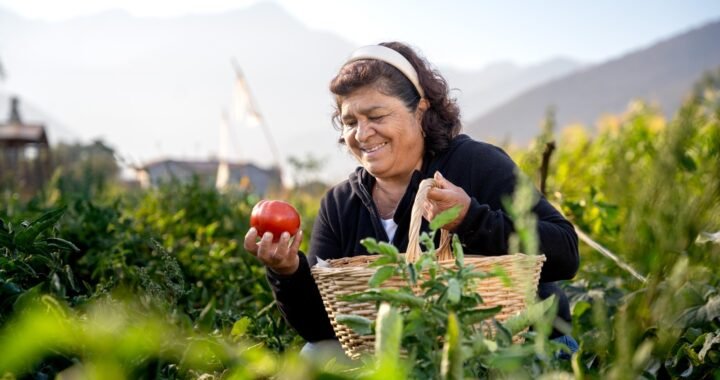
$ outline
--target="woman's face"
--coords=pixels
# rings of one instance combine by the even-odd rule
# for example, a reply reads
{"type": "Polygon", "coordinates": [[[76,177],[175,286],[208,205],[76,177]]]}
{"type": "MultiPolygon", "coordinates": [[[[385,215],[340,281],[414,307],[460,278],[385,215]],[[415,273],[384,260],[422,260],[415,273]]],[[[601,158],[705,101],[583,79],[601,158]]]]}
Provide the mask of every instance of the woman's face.
{"type": "Polygon", "coordinates": [[[342,98],[340,106],[340,116],[343,127],[343,138],[350,151],[369,173],[380,180],[405,179],[416,169],[421,167],[424,148],[424,139],[422,135],[421,122],[426,103],[421,101],[416,111],[410,111],[400,99],[381,93],[372,86],[365,86],[342,98]]]}

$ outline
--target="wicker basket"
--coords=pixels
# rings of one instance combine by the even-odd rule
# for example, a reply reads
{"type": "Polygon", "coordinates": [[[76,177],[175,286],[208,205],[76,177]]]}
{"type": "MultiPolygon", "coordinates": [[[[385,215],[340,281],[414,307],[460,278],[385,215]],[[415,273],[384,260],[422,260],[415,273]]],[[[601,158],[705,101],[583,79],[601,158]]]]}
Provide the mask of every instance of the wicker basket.
{"type": "MultiPolygon", "coordinates": [[[[311,271],[320,292],[325,307],[336,335],[347,355],[351,358],[356,359],[366,352],[371,352],[374,348],[374,335],[359,336],[347,326],[337,322],[335,317],[339,314],[352,314],[375,320],[377,312],[374,303],[357,303],[339,300],[344,296],[368,290],[368,283],[377,268],[368,268],[368,264],[377,259],[378,255],[365,255],[332,260],[328,260],[329,267],[314,266],[311,271]]],[[[492,277],[480,280],[477,285],[477,291],[482,297],[484,302],[483,307],[503,306],[501,310],[494,318],[503,321],[523,310],[529,294],[536,291],[541,269],[545,259],[544,255],[531,256],[520,254],[498,256],[488,256],[466,255],[464,259],[465,265],[472,266],[477,270],[486,272],[498,266],[504,268],[511,280],[513,287],[506,287],[500,278],[492,277]]],[[[421,251],[419,240],[420,225],[422,216],[422,207],[427,195],[427,191],[435,184],[431,178],[421,183],[413,206],[408,248],[405,258],[409,263],[417,260],[421,251]]],[[[450,235],[443,229],[440,249],[438,249],[438,259],[441,265],[447,267],[455,266],[450,247],[450,235]]],[[[399,287],[407,284],[404,280],[392,278],[383,284],[383,287],[399,287]]]]}

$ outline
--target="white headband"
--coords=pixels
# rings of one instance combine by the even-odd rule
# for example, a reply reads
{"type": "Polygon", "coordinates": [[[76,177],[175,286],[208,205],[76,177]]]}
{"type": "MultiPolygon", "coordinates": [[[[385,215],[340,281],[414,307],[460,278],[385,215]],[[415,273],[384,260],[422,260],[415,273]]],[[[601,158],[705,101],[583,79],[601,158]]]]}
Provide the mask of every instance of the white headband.
{"type": "Polygon", "coordinates": [[[424,92],[420,84],[416,70],[406,58],[396,51],[390,48],[380,45],[370,45],[361,47],[353,52],[345,64],[360,60],[369,59],[379,60],[389,64],[396,68],[408,78],[414,86],[422,98],[424,98],[424,92]]]}

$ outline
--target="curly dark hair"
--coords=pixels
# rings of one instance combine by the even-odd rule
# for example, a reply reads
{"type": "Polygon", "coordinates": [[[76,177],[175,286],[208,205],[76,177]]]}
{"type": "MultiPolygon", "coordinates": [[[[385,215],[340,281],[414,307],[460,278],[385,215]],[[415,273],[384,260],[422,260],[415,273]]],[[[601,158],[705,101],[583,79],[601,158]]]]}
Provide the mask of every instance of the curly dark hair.
{"type": "MultiPolygon", "coordinates": [[[[386,42],[378,44],[397,51],[408,60],[417,72],[419,81],[429,105],[423,117],[422,126],[425,138],[425,152],[434,155],[447,149],[452,139],[459,134],[462,127],[460,120],[460,112],[455,99],[450,97],[447,82],[437,70],[432,68],[428,61],[420,56],[408,45],[398,42],[386,42]]],[[[342,98],[363,87],[371,85],[376,87],[383,94],[396,97],[402,101],[410,111],[415,111],[421,98],[418,92],[409,79],[397,69],[391,65],[380,60],[364,59],[344,65],[330,83],[330,90],[335,96],[336,105],[332,118],[333,125],[337,130],[341,131],[340,111],[342,98]]],[[[345,143],[341,137],[338,142],[345,143]]]]}

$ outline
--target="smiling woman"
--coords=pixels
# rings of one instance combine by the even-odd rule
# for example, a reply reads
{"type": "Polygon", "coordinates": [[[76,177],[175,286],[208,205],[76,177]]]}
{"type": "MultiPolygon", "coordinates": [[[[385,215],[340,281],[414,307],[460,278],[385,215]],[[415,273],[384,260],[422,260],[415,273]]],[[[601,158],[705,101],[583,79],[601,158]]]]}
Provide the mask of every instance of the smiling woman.
{"type": "MultiPolygon", "coordinates": [[[[343,126],[343,139],[352,154],[368,172],[381,182],[391,182],[406,183],[410,174],[421,166],[424,149],[423,134],[421,126],[421,117],[427,107],[418,107],[414,110],[408,109],[400,99],[382,93],[370,85],[341,98],[341,111],[343,126]]],[[[426,100],[420,104],[427,105],[426,100]]]]}
{"type": "MultiPolygon", "coordinates": [[[[456,235],[469,252],[486,255],[508,254],[508,238],[514,230],[513,221],[505,211],[502,199],[514,192],[517,167],[501,149],[460,134],[459,110],[453,99],[449,98],[447,84],[443,77],[413,50],[404,44],[393,42],[361,48],[354,53],[331,82],[330,89],[335,96],[336,108],[333,121],[340,134],[339,142],[345,145],[360,165],[346,180],[332,188],[323,199],[313,230],[308,257],[297,250],[299,235],[292,243],[287,235],[274,244],[269,236],[257,243],[257,231],[251,229],[246,236],[245,248],[259,257],[279,257],[293,266],[274,267],[271,261],[266,262],[268,277],[280,309],[288,322],[310,343],[334,338],[334,333],[309,269],[319,261],[368,254],[360,240],[368,237],[391,242],[402,251],[406,251],[413,200],[423,179],[434,177],[438,187],[429,190],[423,216],[429,221],[443,211],[460,205],[459,216],[443,227],[456,235]]],[[[569,323],[569,309],[565,294],[552,282],[573,277],[578,267],[577,237],[571,224],[541,196],[533,211],[538,217],[537,228],[541,251],[548,258],[542,270],[538,295],[544,299],[555,293],[560,300],[560,317],[569,323]]],[[[428,224],[424,222],[421,230],[428,231],[428,224]]],[[[567,336],[565,342],[575,342],[567,336]]]]}

